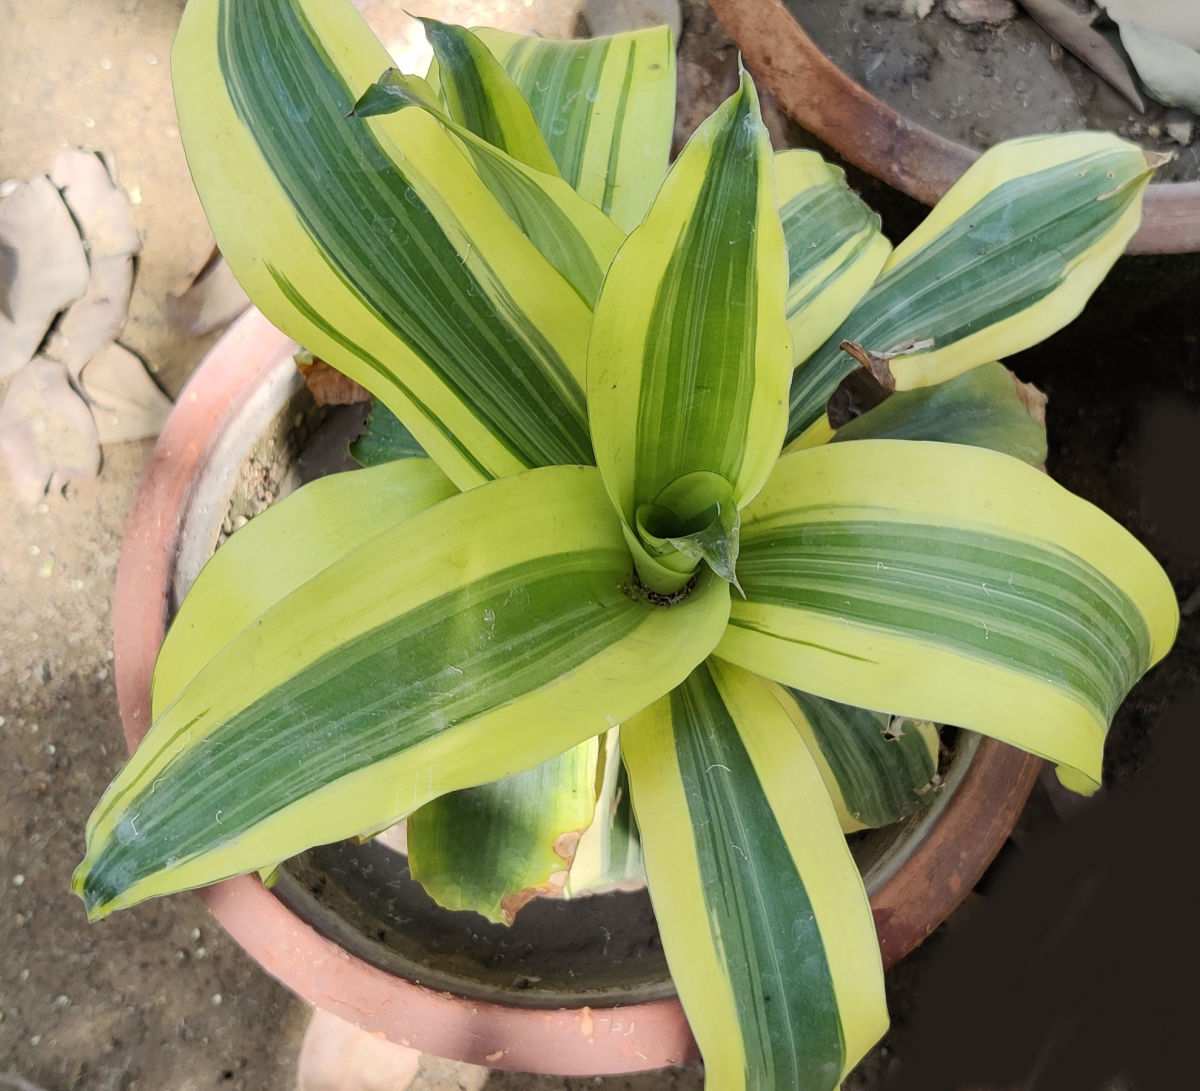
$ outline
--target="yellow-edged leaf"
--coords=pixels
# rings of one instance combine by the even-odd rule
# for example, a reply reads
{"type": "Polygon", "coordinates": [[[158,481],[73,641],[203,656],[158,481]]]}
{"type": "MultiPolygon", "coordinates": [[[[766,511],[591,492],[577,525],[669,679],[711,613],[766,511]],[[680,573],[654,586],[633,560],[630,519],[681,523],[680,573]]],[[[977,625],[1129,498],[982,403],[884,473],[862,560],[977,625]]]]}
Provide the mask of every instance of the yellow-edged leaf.
{"type": "Polygon", "coordinates": [[[439,89],[451,118],[489,143],[534,169],[556,175],[557,167],[528,103],[518,88],[484,43],[468,29],[423,17],[422,23],[438,64],[439,89]]]}
{"type": "MultiPolygon", "coordinates": [[[[492,190],[459,138],[423,108],[365,119],[346,117],[359,97],[388,66],[389,56],[346,0],[190,0],[172,56],[175,94],[189,166],[222,251],[250,296],[274,323],[384,401],[460,488],[537,465],[591,462],[583,385],[591,309],[573,285],[539,249],[492,190]]],[[[539,201],[542,212],[573,231],[569,204],[595,214],[566,184],[511,161],[526,202],[539,201]]]]}
{"type": "Polygon", "coordinates": [[[1032,346],[1075,319],[1141,223],[1141,197],[1153,171],[1143,150],[1106,132],[1080,132],[1017,139],[994,146],[964,173],[917,229],[894,250],[877,282],[841,325],[793,376],[788,440],[819,424],[831,393],[858,363],[840,346],[855,343],[899,389],[912,389],[944,381],[969,369],[1032,346]]]}
{"type": "Polygon", "coordinates": [[[621,515],[643,580],[654,590],[670,594],[686,584],[701,557],[730,580],[736,556],[737,511],[761,489],[778,454],[786,421],[785,394],[792,361],[783,300],[786,283],[784,242],[775,203],[772,154],[752,81],[743,73],[741,88],[699,128],[675,164],[644,223],[631,234],[608,272],[597,308],[589,352],[588,385],[589,415],[597,460],[613,503],[621,515]]]}
{"type": "MultiPolygon", "coordinates": [[[[558,41],[519,35],[489,28],[478,28],[476,33],[500,61],[526,97],[562,175],[580,195],[612,217],[626,232],[632,230],[643,218],[666,173],[674,124],[676,91],[675,44],[667,27],[661,26],[594,39],[558,41]]],[[[436,68],[431,71],[431,79],[437,80],[436,68]]]]}
{"type": "Polygon", "coordinates": [[[989,734],[1067,767],[1093,785],[1099,782],[1105,733],[1115,710],[1135,681],[1171,647],[1178,625],[1178,608],[1169,580],[1149,553],[1118,524],[1035,469],[1008,456],[976,447],[913,441],[865,440],[785,454],[763,493],[745,514],[739,575],[746,598],[737,600],[718,655],[792,686],[831,699],[989,734]]]}
{"type": "Polygon", "coordinates": [[[888,1027],[879,949],[869,902],[816,764],[768,682],[732,666],[712,660],[696,669],[680,687],[623,726],[621,737],[643,844],[651,897],[674,980],[705,1063],[706,1086],[723,1091],[762,1091],[767,1088],[832,1091],[888,1027]]]}
{"type": "Polygon", "coordinates": [[[629,557],[595,468],[558,467],[527,472],[463,493],[373,537],[296,588],[216,653],[157,719],[132,759],[103,796],[87,826],[88,851],[73,883],[93,918],[148,898],[266,867],[310,846],[382,828],[437,796],[531,767],[625,719],[673,687],[715,645],[728,619],[728,588],[714,577],[702,582],[687,601],[667,611],[628,594],[629,557]]]}
{"type": "Polygon", "coordinates": [[[794,365],[800,365],[836,330],[870,288],[891,253],[891,245],[880,230],[881,220],[847,185],[844,171],[825,162],[817,152],[792,148],[775,154],[776,187],[789,264],[787,311],[794,365]]]}

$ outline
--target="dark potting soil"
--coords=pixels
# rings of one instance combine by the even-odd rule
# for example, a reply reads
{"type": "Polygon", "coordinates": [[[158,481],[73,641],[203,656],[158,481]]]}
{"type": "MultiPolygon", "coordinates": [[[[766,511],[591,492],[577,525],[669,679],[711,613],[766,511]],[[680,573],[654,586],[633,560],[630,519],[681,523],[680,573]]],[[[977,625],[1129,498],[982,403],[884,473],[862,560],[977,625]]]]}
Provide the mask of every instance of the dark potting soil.
{"type": "MultiPolygon", "coordinates": [[[[1191,142],[1181,145],[1167,133],[1167,122],[1190,115],[1165,109],[1143,93],[1146,109],[1139,114],[1126,99],[1071,54],[1065,52],[1022,10],[998,25],[962,25],[948,16],[945,3],[935,3],[924,20],[906,13],[904,0],[788,0],[786,7],[824,52],[855,80],[906,117],[950,139],[982,150],[1004,139],[1040,133],[1087,129],[1110,130],[1151,150],[1175,153],[1176,158],[1157,173],[1159,181],[1182,181],[1200,178],[1200,124],[1193,125],[1191,142]]],[[[1106,29],[1097,26],[1121,53],[1120,40],[1115,28],[1106,29]]]]}

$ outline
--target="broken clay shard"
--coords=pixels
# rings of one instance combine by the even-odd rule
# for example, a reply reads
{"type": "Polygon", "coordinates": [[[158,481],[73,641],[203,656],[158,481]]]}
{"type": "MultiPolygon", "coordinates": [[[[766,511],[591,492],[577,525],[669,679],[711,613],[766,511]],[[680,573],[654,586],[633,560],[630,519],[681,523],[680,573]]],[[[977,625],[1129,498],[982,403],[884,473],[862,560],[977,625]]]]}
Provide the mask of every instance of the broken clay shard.
{"type": "Polygon", "coordinates": [[[0,273],[5,279],[0,295],[5,302],[0,314],[0,379],[11,374],[32,360],[57,314],[84,294],[89,284],[89,266],[76,225],[56,186],[46,176],[40,176],[19,185],[0,202],[0,273]]]}
{"type": "Polygon", "coordinates": [[[10,382],[0,412],[0,458],[5,464],[16,495],[27,505],[33,506],[50,490],[71,481],[93,479],[99,471],[101,458],[99,440],[91,412],[70,384],[67,369],[61,363],[39,356],[21,369],[10,382]]]}

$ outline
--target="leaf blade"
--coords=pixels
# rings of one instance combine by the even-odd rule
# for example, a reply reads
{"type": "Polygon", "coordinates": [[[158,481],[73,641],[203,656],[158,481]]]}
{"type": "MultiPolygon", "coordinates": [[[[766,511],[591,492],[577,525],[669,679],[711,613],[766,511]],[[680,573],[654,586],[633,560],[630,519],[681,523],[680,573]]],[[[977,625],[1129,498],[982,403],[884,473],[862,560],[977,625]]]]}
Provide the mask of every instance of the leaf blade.
{"type": "Polygon", "coordinates": [[[907,721],[897,724],[892,716],[831,701],[798,690],[772,686],[773,692],[803,739],[823,781],[845,833],[886,826],[908,817],[928,802],[938,768],[939,736],[933,723],[907,721]]]}
{"type": "Polygon", "coordinates": [[[742,506],[760,489],[777,454],[784,423],[783,393],[790,370],[790,350],[783,300],[786,255],[774,197],[771,151],[752,81],[744,74],[741,87],[699,130],[675,164],[647,219],[627,240],[610,269],[597,307],[589,352],[589,417],[600,469],[615,507],[622,514],[643,580],[666,594],[687,583],[694,562],[660,587],[645,554],[671,566],[674,554],[654,545],[643,525],[645,511],[655,513],[654,538],[667,541],[701,530],[700,517],[715,525],[729,520],[728,506],[742,506]]]}
{"type": "Polygon", "coordinates": [[[93,916],[163,893],[266,867],[308,846],[382,827],[439,795],[528,768],[622,720],[666,690],[714,645],[727,620],[728,591],[714,578],[669,613],[625,595],[629,559],[595,469],[557,466],[511,477],[453,497],[367,542],[304,584],[219,652],[159,718],[94,812],[88,828],[88,854],[74,880],[93,916]]]}
{"type": "Polygon", "coordinates": [[[708,1084],[732,1091],[765,1087],[834,1088],[888,1025],[878,944],[866,895],[816,767],[766,683],[740,669],[712,660],[698,668],[680,688],[623,727],[626,760],[643,842],[651,895],[671,970],[704,1059],[708,1084]]]}
{"type": "Polygon", "coordinates": [[[435,901],[452,910],[473,910],[494,923],[512,924],[519,910],[535,896],[562,897],[579,839],[594,817],[599,743],[595,737],[532,768],[491,783],[446,794],[417,809],[408,819],[408,855],[411,872],[435,901]]]}
{"type": "Polygon", "coordinates": [[[476,32],[514,79],[529,103],[562,175],[585,199],[606,213],[627,232],[641,222],[666,172],[674,123],[676,87],[674,45],[667,27],[656,27],[598,39],[551,41],[483,27],[476,32]]]}
{"type": "Polygon", "coordinates": [[[1022,383],[1000,363],[987,363],[937,385],[893,393],[883,403],[842,426],[832,437],[834,443],[866,439],[895,439],[926,440],[982,447],[1010,455],[1034,466],[1044,466],[1048,454],[1043,397],[1035,388],[1022,383]]]}
{"type": "Polygon", "coordinates": [[[1007,141],[988,150],[951,188],[916,231],[894,250],[878,281],[841,326],[794,376],[790,401],[789,443],[819,422],[830,394],[856,364],[839,346],[847,340],[885,358],[898,389],[912,389],[949,379],[971,368],[1031,346],[1074,319],[1140,224],[1141,196],[1152,172],[1141,150],[1108,134],[1091,132],[1007,141]]]}
{"type": "Polygon", "coordinates": [[[846,184],[844,171],[825,162],[817,153],[799,148],[776,153],[775,165],[779,205],[789,260],[787,315],[792,338],[794,367],[802,364],[836,330],[870,288],[891,253],[891,245],[880,230],[881,220],[846,184]]]}
{"type": "Polygon", "coordinates": [[[156,660],[152,684],[152,715],[156,718],[172,704],[186,686],[227,643],[276,603],[369,539],[452,496],[457,490],[428,458],[387,463],[375,469],[332,475],[310,483],[268,509],[232,536],[204,566],[173,620],[156,660]]]}
{"type": "Polygon", "coordinates": [[[786,454],[744,524],[741,575],[747,599],[738,602],[717,654],[793,686],[832,699],[987,733],[1067,767],[1098,784],[1105,733],[1113,712],[1137,678],[1168,651],[1178,626],[1178,608],[1167,576],[1142,546],[1112,520],[1029,466],[981,448],[912,441],[865,440],[786,454]]]}
{"type": "Polygon", "coordinates": [[[557,167],[528,103],[506,72],[480,39],[468,29],[429,18],[421,19],[438,64],[439,88],[451,117],[484,140],[536,170],[557,175],[557,167]]]}
{"type": "Polygon", "coordinates": [[[361,90],[389,65],[386,53],[345,0],[323,3],[312,0],[196,0],[188,7],[173,54],[176,96],[189,164],[211,223],[231,266],[266,315],[302,343],[385,401],[458,485],[466,487],[535,465],[592,461],[582,386],[590,311],[586,304],[508,216],[477,174],[457,138],[424,111],[412,110],[364,121],[345,118],[361,90]]]}

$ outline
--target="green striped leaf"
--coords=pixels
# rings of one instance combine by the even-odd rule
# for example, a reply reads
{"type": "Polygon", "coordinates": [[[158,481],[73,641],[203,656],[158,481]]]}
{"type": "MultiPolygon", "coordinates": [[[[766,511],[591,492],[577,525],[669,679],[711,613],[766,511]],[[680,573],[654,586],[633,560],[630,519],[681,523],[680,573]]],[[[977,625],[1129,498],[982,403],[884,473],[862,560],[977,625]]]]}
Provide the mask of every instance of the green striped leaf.
{"type": "Polygon", "coordinates": [[[455,494],[457,490],[429,459],[412,458],[367,470],[337,474],[314,481],[263,512],[229,538],[207,562],[174,617],[155,664],[152,691],[152,714],[157,719],[216,654],[272,606],[370,539],[455,494]]]}
{"type": "Polygon", "coordinates": [[[797,1088],[813,1091],[833,1090],[887,1027],[882,967],[868,899],[814,760],[766,681],[712,659],[695,670],[672,694],[622,726],[622,743],[642,838],[651,896],[664,947],[681,1000],[705,1062],[706,1086],[727,1091],[797,1088]]]}
{"type": "Polygon", "coordinates": [[[522,907],[536,896],[562,896],[580,838],[592,822],[596,810],[598,766],[601,759],[599,740],[593,738],[533,768],[492,783],[445,795],[422,806],[409,817],[407,827],[408,856],[411,872],[435,901],[452,910],[472,910],[497,923],[511,924],[522,907]]]}
{"type": "Polygon", "coordinates": [[[1035,466],[1044,466],[1047,455],[1044,396],[1034,387],[1022,383],[1003,365],[995,362],[983,365],[943,383],[915,390],[894,393],[879,405],[837,429],[834,440],[889,439],[929,440],[983,447],[1011,455],[1035,466]]]}
{"type": "Polygon", "coordinates": [[[511,220],[573,288],[590,310],[594,306],[605,272],[624,237],[620,229],[599,210],[583,202],[566,183],[533,170],[447,117],[436,102],[431,102],[425,81],[390,69],[358,99],[352,115],[359,118],[383,116],[414,106],[428,111],[459,139],[480,177],[511,220]]]}
{"type": "MultiPolygon", "coordinates": [[[[676,91],[675,46],[665,26],[581,41],[553,41],[481,27],[475,32],[500,61],[528,101],[563,178],[588,201],[608,214],[624,231],[631,231],[643,218],[666,173],[674,124],[676,91]]],[[[436,85],[439,78],[435,68],[429,76],[436,85]]]]}
{"type": "Polygon", "coordinates": [[[609,271],[595,314],[588,368],[589,417],[599,465],[613,503],[622,516],[642,581],[655,592],[674,593],[687,583],[701,556],[730,580],[737,549],[736,510],[757,493],[777,457],[786,421],[785,392],[792,361],[784,308],[786,255],[775,204],[771,150],[751,78],[743,73],[740,89],[701,126],[676,162],[644,223],[629,236],[609,271]]]}
{"type": "Polygon", "coordinates": [[[990,734],[1070,769],[1072,784],[1099,783],[1104,735],[1115,709],[1136,680],[1170,648],[1179,614],[1170,582],[1152,557],[1119,525],[1033,468],[1003,454],[973,447],[909,441],[865,440],[799,451],[782,457],[767,487],[745,515],[738,573],[747,598],[737,601],[717,654],[777,680],[827,698],[990,734]]]}
{"type": "Polygon", "coordinates": [[[880,231],[881,219],[847,185],[844,171],[825,162],[815,151],[792,149],[776,153],[775,168],[779,208],[787,249],[789,268],[787,315],[792,341],[793,366],[802,364],[841,324],[871,286],[891,253],[891,245],[880,231]]]}
{"type": "Polygon", "coordinates": [[[820,423],[831,393],[858,364],[841,346],[848,340],[872,356],[899,390],[930,385],[1038,343],[1076,317],[1140,224],[1141,198],[1152,171],[1142,150],[1107,133],[1086,132],[1016,139],[990,148],[951,188],[917,230],[894,251],[873,288],[792,379],[788,441],[820,423]]]}
{"type": "Polygon", "coordinates": [[[936,726],[928,722],[907,720],[823,699],[800,691],[771,686],[774,693],[805,742],[837,812],[843,833],[882,827],[906,818],[931,801],[938,769],[939,739],[936,726]]]}
{"type": "MultiPolygon", "coordinates": [[[[411,109],[367,120],[346,117],[361,93],[387,68],[389,57],[347,0],[191,0],[173,51],[176,100],[191,172],[223,252],[251,297],[272,322],[384,401],[456,484],[463,488],[532,466],[592,461],[582,387],[591,311],[576,289],[535,246],[478,173],[461,140],[426,110],[411,109]]],[[[512,170],[559,188],[546,207],[592,209],[565,185],[518,164],[512,170]]]]}
{"type": "Polygon", "coordinates": [[[451,118],[492,145],[536,170],[558,175],[557,166],[527,102],[520,90],[481,40],[468,29],[422,17],[422,23],[438,64],[439,88],[451,118]]]}
{"type": "Polygon", "coordinates": [[[378,399],[373,398],[363,433],[350,446],[350,454],[362,467],[371,467],[395,460],[426,457],[426,453],[399,419],[378,399]]]}
{"type": "Polygon", "coordinates": [[[728,619],[728,585],[711,577],[680,605],[665,611],[627,593],[629,555],[595,469],[557,466],[515,476],[460,494],[372,537],[300,585],[220,649],[157,718],[139,749],[102,798],[88,824],[86,856],[73,881],[93,918],[144,899],[269,866],[310,846],[381,828],[438,796],[532,767],[625,719],[675,686],[715,644],[728,619]]]}
{"type": "Polygon", "coordinates": [[[604,738],[602,748],[602,772],[593,819],[580,840],[568,874],[565,892],[571,898],[614,891],[638,889],[646,884],[640,836],[633,813],[627,774],[621,756],[618,728],[613,728],[604,738]]]}

